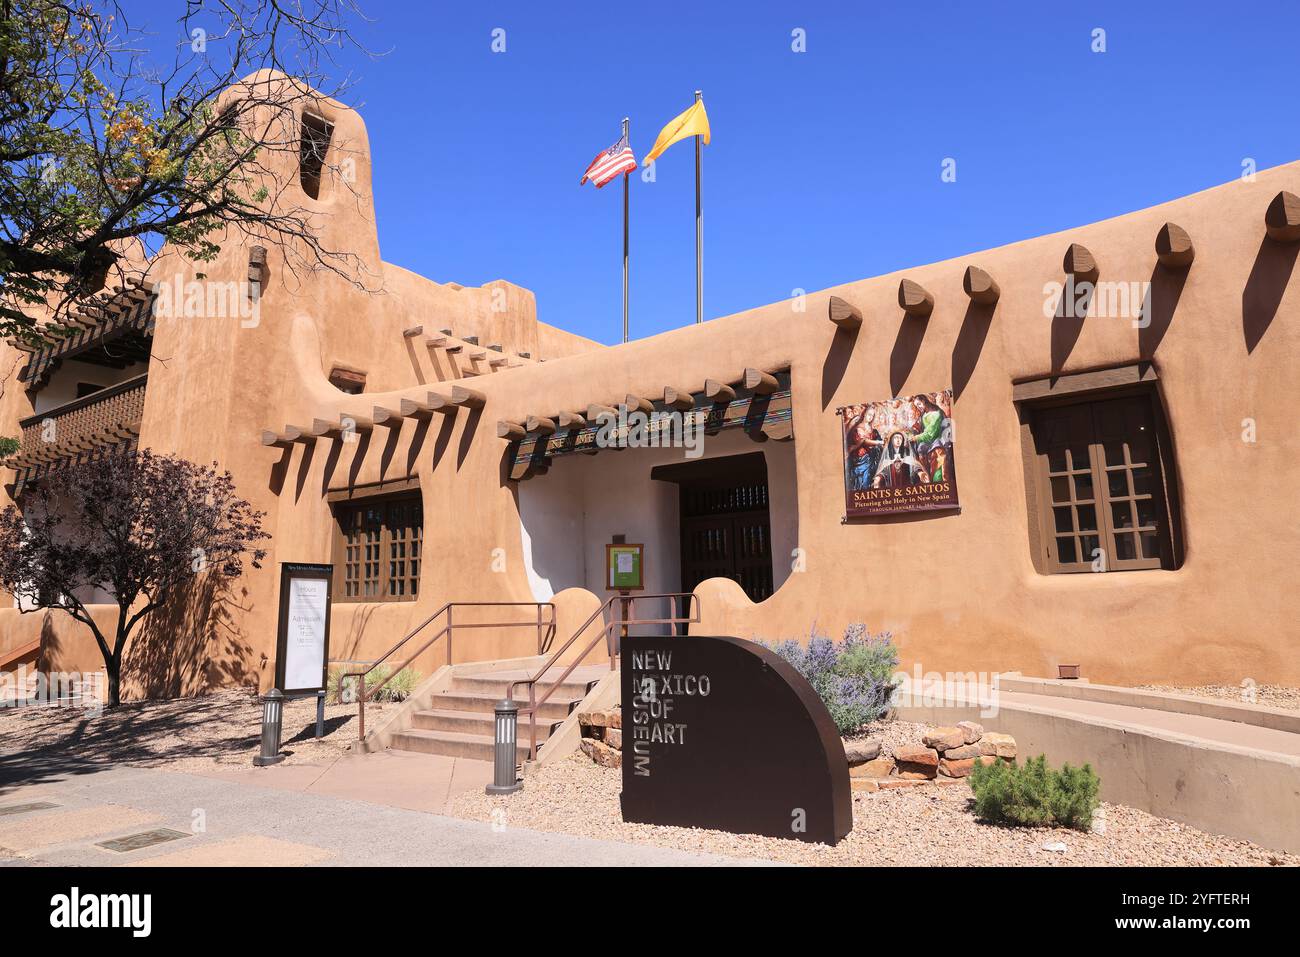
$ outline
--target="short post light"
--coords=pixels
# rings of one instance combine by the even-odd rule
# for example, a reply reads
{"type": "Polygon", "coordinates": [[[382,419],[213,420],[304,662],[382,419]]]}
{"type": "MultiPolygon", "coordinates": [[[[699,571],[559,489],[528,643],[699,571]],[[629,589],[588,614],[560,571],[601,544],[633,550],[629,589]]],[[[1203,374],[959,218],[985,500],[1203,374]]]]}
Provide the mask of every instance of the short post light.
{"type": "Polygon", "coordinates": [[[261,746],[261,752],[253,761],[254,765],[260,767],[272,765],[284,760],[284,755],[280,753],[284,695],[277,689],[273,688],[261,698],[263,706],[261,746]]]}
{"type": "Polygon", "coordinates": [[[516,776],[518,708],[511,697],[499,701],[495,707],[494,740],[494,781],[485,788],[487,794],[508,794],[518,791],[523,786],[516,776]]]}

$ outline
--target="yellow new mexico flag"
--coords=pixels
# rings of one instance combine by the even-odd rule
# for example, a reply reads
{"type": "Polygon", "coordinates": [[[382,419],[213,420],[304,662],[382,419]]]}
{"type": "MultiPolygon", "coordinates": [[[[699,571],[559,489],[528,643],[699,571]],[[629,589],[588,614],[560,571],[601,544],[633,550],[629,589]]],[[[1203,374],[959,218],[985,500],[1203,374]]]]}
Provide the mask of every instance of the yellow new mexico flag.
{"type": "Polygon", "coordinates": [[[697,135],[701,136],[704,144],[708,144],[710,140],[710,128],[703,101],[699,100],[664,126],[657,138],[651,150],[643,160],[643,165],[647,165],[658,157],[669,147],[680,140],[697,135]]]}

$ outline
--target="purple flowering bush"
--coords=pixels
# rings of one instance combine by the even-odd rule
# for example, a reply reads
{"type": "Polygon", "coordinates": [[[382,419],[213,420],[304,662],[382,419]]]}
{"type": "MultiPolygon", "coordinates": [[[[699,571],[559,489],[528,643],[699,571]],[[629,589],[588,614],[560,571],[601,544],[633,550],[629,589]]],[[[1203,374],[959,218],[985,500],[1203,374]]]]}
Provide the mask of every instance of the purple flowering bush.
{"type": "Polygon", "coordinates": [[[807,644],[791,639],[765,645],[793,666],[819,694],[842,735],[850,734],[886,715],[894,688],[894,678],[899,661],[891,633],[869,634],[864,623],[854,623],[846,628],[843,640],[837,642],[813,627],[807,644]]]}

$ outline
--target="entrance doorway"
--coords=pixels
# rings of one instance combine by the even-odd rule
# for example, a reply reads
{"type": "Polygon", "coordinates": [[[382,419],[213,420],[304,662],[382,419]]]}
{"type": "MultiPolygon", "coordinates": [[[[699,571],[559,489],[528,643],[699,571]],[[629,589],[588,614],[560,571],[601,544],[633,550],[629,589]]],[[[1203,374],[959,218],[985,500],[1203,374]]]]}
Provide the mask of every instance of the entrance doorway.
{"type": "Polygon", "coordinates": [[[723,576],[737,582],[753,602],[761,602],[772,595],[774,584],[767,470],[762,452],[657,467],[651,472],[653,479],[674,482],[679,486],[679,507],[681,590],[690,593],[704,579],[723,576]]]}

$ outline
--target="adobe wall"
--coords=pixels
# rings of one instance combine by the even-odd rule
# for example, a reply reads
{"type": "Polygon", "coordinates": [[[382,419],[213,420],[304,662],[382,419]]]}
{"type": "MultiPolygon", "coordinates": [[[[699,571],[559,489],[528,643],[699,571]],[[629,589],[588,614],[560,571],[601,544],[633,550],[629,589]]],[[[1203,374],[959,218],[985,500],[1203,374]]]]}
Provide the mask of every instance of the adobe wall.
{"type": "MultiPolygon", "coordinates": [[[[1102,223],[809,294],[802,310],[784,301],[606,350],[536,323],[533,294],[503,282],[476,290],[440,286],[381,262],[375,231],[364,124],[338,107],[335,135],[357,151],[356,196],[322,195],[320,226],[328,240],[356,250],[363,281],[381,276],[388,290],[367,292],[319,269],[289,279],[281,254],[271,249],[270,279],[256,328],[237,320],[159,321],[141,443],[232,469],[241,492],[266,512],[273,539],[264,571],[247,574],[226,594],[206,596],[209,618],[176,621],[195,649],[173,688],[188,692],[218,683],[271,682],[279,561],[331,562],[332,522],[324,490],[416,475],[423,493],[425,565],[419,602],[334,606],[335,655],[372,658],[447,600],[531,601],[516,488],[506,477],[509,445],[495,436],[495,422],[613,401],[630,392],[654,397],[669,383],[699,389],[707,377],[735,381],[744,367],[791,369],[798,541],[806,566],[757,607],[730,581],[702,584],[703,632],[783,637],[860,622],[895,633],[906,668],[918,661],[927,670],[1051,672],[1057,662],[1077,662],[1094,681],[1192,683],[1252,678],[1261,683],[1300,683],[1295,624],[1300,608],[1288,557],[1300,546],[1289,467],[1300,448],[1293,425],[1299,284],[1291,277],[1297,250],[1264,239],[1263,211],[1280,188],[1300,192],[1298,163],[1102,223]],[[1174,441],[1185,528],[1186,559],[1180,570],[1050,576],[1034,570],[1014,380],[1120,364],[1153,355],[1174,441]],[[839,405],[954,387],[960,512],[845,524],[839,405]],[[488,396],[485,408],[374,431],[356,442],[322,439],[283,450],[260,445],[259,431],[389,407],[452,383],[445,357],[402,337],[403,328],[466,330],[549,359],[466,382],[488,396]],[[1140,331],[1127,319],[1088,318],[1072,330],[1044,318],[1044,283],[1063,280],[1062,256],[1071,241],[1085,244],[1097,255],[1102,281],[1157,281],[1159,323],[1140,331]],[[1157,275],[1153,238],[1167,219],[1188,229],[1198,253],[1181,289],[1173,290],[1157,275]],[[990,320],[971,308],[960,283],[968,263],[990,272],[1003,292],[990,320]],[[895,297],[903,274],[932,291],[937,304],[928,323],[905,319],[895,297]],[[832,292],[860,307],[866,319],[855,337],[838,331],[825,317],[832,292]],[[333,362],[363,368],[369,376],[366,395],[345,396],[325,381],[333,362]],[[1240,440],[1246,418],[1255,420],[1258,442],[1240,440]]],[[[532,654],[528,636],[484,634],[464,658],[532,654]]],[[[245,244],[231,243],[205,273],[240,278],[248,269],[245,244]]],[[[0,643],[22,644],[36,624],[0,610],[0,643]]],[[[165,665],[166,630],[140,660],[150,688],[165,665]]],[[[18,400],[7,394],[0,403],[0,434],[12,434],[18,400]]],[[[567,465],[601,474],[608,452],[567,465]]]]}

